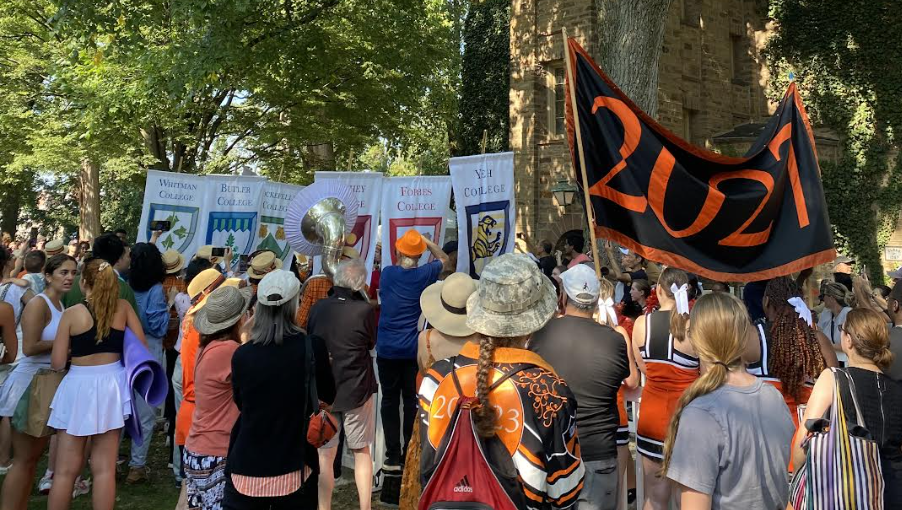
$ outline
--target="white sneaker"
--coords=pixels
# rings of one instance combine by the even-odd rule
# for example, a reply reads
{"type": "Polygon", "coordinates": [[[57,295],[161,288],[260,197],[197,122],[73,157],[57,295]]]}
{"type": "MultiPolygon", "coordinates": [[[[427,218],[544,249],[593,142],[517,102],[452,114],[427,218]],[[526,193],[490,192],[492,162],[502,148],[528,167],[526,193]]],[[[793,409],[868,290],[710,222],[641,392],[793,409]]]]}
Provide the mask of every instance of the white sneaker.
{"type": "Polygon", "coordinates": [[[45,474],[40,480],[38,485],[38,489],[39,493],[45,495],[49,494],[50,490],[52,486],[52,474],[45,474]]]}
{"type": "Polygon", "coordinates": [[[74,483],[73,494],[73,499],[74,499],[81,495],[85,495],[90,493],[91,487],[91,480],[79,479],[74,483]]]}
{"type": "Polygon", "coordinates": [[[10,469],[12,465],[11,460],[10,463],[4,466],[0,466],[0,476],[5,475],[7,474],[10,469]]]}

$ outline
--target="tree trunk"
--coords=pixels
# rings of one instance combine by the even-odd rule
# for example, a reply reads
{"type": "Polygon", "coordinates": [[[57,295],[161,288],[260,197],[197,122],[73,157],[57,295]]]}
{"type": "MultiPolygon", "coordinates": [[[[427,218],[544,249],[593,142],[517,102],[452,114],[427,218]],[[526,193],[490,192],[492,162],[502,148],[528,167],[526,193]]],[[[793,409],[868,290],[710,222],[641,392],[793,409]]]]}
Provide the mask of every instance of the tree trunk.
{"type": "Polygon", "coordinates": [[[665,23],[673,0],[595,0],[598,16],[597,39],[597,58],[601,67],[620,88],[641,108],[652,117],[656,117],[658,104],[658,77],[659,61],[662,51],[665,23]]]}
{"type": "Polygon", "coordinates": [[[322,143],[307,145],[304,158],[305,166],[311,170],[335,170],[335,162],[334,145],[331,141],[322,143]]]}
{"type": "Polygon", "coordinates": [[[78,184],[79,188],[78,193],[80,215],[79,216],[79,239],[86,240],[95,238],[101,234],[100,215],[100,198],[99,165],[90,159],[83,159],[80,170],[78,184]]]}
{"type": "Polygon", "coordinates": [[[3,193],[2,200],[2,204],[0,204],[0,231],[8,233],[14,238],[17,230],[20,207],[20,202],[21,194],[15,191],[11,193],[3,193]]]}

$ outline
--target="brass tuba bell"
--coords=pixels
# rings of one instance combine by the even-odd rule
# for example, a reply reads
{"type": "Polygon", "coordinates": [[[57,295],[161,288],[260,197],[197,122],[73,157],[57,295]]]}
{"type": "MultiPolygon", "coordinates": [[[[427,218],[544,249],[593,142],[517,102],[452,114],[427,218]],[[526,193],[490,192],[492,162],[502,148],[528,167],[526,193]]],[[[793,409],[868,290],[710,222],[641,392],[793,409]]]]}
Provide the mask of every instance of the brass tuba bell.
{"type": "Polygon", "coordinates": [[[289,206],[286,216],[286,236],[293,249],[297,252],[310,256],[322,255],[322,266],[325,274],[332,277],[339,263],[347,234],[351,232],[357,219],[358,199],[351,189],[333,180],[318,182],[301,190],[295,197],[289,206]]]}

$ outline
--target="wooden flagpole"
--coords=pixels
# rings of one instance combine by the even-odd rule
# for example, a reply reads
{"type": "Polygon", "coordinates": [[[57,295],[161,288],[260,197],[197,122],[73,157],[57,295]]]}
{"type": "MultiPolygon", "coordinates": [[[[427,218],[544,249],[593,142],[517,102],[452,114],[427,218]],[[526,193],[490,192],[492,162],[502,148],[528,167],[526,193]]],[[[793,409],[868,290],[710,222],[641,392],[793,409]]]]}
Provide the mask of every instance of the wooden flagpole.
{"type": "Polygon", "coordinates": [[[581,175],[582,185],[584,196],[586,216],[588,221],[591,245],[596,276],[601,279],[601,270],[599,254],[595,232],[594,210],[592,206],[585,163],[576,98],[573,64],[571,61],[566,27],[562,31],[564,46],[563,47],[567,72],[567,78],[577,146],[579,170],[581,175]]]}

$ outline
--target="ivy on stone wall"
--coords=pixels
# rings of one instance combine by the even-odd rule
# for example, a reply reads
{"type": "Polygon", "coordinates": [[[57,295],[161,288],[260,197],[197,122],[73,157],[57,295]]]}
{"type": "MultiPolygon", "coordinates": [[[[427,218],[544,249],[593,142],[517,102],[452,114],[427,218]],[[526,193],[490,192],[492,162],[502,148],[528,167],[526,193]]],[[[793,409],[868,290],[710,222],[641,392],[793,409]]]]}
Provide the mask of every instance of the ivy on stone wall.
{"type": "Polygon", "coordinates": [[[814,2],[795,0],[772,0],[770,16],[778,23],[775,35],[768,44],[767,55],[772,74],[772,91],[777,94],[785,90],[790,72],[794,73],[814,125],[828,127],[840,136],[842,155],[837,162],[820,161],[828,208],[838,247],[867,266],[873,280],[882,281],[885,276],[880,264],[880,255],[894,229],[902,207],[902,159],[898,158],[902,137],[902,24],[902,2],[887,0],[821,0],[814,2]]]}
{"type": "Polygon", "coordinates": [[[487,132],[486,153],[508,150],[509,124],[510,0],[482,0],[472,2],[465,22],[463,36],[464,50],[462,60],[462,81],[459,105],[460,124],[459,141],[453,152],[455,156],[478,154],[482,151],[483,132],[487,132]]]}

